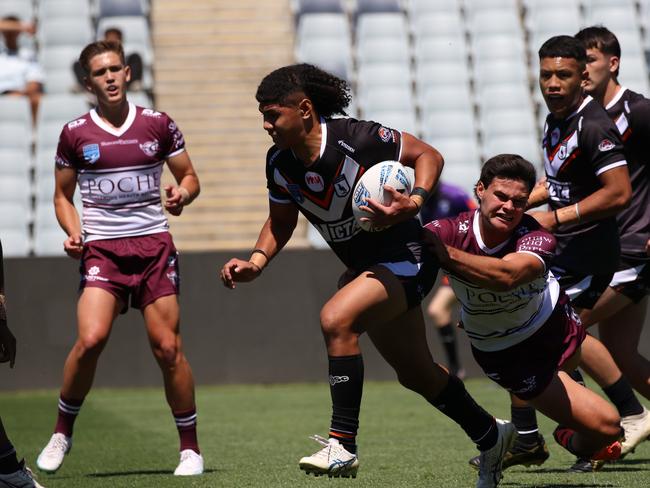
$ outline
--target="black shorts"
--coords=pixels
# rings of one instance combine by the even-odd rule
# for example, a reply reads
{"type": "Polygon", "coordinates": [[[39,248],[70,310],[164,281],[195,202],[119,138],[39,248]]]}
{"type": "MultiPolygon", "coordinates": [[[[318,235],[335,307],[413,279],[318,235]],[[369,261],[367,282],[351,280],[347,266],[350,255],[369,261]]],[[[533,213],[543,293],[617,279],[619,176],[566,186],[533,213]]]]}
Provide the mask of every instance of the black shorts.
{"type": "Polygon", "coordinates": [[[617,292],[625,296],[636,303],[642,300],[646,295],[650,294],[650,261],[641,261],[637,259],[632,259],[621,256],[619,269],[614,275],[609,285],[617,292]]]}
{"type": "Polygon", "coordinates": [[[552,267],[551,271],[558,281],[561,289],[569,298],[573,307],[584,309],[592,309],[602,294],[610,284],[613,274],[614,273],[594,274],[574,273],[568,270],[558,267],[552,267]]]}

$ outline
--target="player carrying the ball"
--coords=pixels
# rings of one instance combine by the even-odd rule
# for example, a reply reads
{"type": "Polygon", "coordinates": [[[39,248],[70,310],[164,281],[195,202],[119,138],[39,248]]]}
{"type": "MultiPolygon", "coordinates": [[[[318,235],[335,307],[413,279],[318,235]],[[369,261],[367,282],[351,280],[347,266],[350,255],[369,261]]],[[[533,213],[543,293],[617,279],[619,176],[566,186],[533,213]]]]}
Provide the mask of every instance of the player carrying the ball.
{"type": "Polygon", "coordinates": [[[350,101],[349,88],[345,81],[308,64],[297,64],[278,69],[263,78],[256,95],[263,118],[263,126],[275,143],[267,153],[266,169],[270,211],[249,260],[231,259],[221,269],[221,279],[227,288],[256,279],[291,237],[300,211],[316,227],[347,268],[338,282],[339,289],[321,309],[320,320],[329,359],[329,380],[333,408],[328,438],[313,436],[323,447],[314,454],[300,459],[300,469],[316,475],[355,477],[359,464],[356,441],[363,382],[363,363],[358,337],[365,331],[384,358],[395,370],[401,385],[420,394],[430,403],[461,426],[483,454],[478,487],[495,487],[501,479],[501,459],[514,438],[514,428],[510,423],[498,421],[473,400],[460,380],[435,363],[428,348],[420,303],[435,282],[438,266],[421,241],[421,228],[416,215],[439,178],[444,160],[435,149],[413,136],[372,122],[332,117],[344,113],[350,101]],[[387,188],[393,199],[387,207],[368,199],[368,207],[373,225],[390,227],[380,232],[364,232],[353,216],[351,205],[355,184],[367,168],[386,160],[396,160],[415,169],[414,191],[408,196],[387,188]]]}

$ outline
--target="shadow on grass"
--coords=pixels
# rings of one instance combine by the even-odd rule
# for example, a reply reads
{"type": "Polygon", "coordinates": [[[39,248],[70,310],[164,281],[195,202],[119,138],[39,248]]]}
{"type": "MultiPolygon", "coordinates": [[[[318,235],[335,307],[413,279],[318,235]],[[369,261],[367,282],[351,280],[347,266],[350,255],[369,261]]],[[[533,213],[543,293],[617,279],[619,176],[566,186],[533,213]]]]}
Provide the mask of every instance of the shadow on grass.
{"type": "MultiPolygon", "coordinates": [[[[94,478],[102,478],[119,477],[139,475],[171,475],[174,471],[166,470],[139,470],[135,471],[124,471],[116,472],[94,473],[88,474],[84,476],[94,478]]],[[[203,474],[218,472],[218,470],[214,469],[206,469],[203,474]]]]}

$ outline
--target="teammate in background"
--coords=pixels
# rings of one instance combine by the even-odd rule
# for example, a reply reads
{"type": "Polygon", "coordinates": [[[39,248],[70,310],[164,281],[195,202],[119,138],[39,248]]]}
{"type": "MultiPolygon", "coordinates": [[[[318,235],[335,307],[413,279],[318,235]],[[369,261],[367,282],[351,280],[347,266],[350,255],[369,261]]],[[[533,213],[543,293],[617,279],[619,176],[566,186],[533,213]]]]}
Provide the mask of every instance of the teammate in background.
{"type": "MultiPolygon", "coordinates": [[[[557,240],[557,246],[551,269],[576,309],[591,309],[610,281],[618,263],[619,245],[615,215],[630,202],[631,191],[626,161],[618,131],[601,106],[582,91],[582,82],[587,78],[585,49],[581,42],[570,36],[557,36],[546,41],[539,50],[540,70],[540,87],[549,111],[544,130],[543,147],[546,177],[546,184],[536,186],[528,202],[529,209],[547,202],[551,205],[551,211],[532,213],[542,226],[553,232],[557,240]]],[[[610,382],[599,383],[622,417],[641,413],[643,408],[620,372],[604,346],[596,339],[587,334],[582,347],[583,354],[582,365],[597,352],[608,361],[598,364],[589,364],[588,368],[597,381],[607,376],[610,382]]],[[[535,411],[528,403],[511,394],[513,419],[519,434],[515,445],[504,461],[504,466],[542,464],[548,457],[548,452],[538,429],[535,411]]],[[[602,461],[581,458],[572,467],[572,471],[590,471],[600,468],[602,461]]],[[[633,441],[626,439],[622,444],[623,455],[633,448],[633,441]]],[[[476,457],[469,463],[478,465],[476,457]]]]}
{"type": "Polygon", "coordinates": [[[178,254],[173,243],[161,202],[160,181],[165,160],[178,186],[166,185],[164,208],[176,217],[199,194],[199,182],[185,147],[183,135],[168,115],[133,105],[126,99],[126,87],[130,74],[121,45],[102,40],[85,46],[79,59],[87,74],[85,87],[97,97],[98,107],[64,126],[56,153],[54,205],[58,221],[68,236],[63,245],[67,255],[81,260],[81,291],[77,307],[78,337],[66,360],[56,425],[52,437],[37,459],[37,466],[43,471],[56,472],[71,447],[74,422],[91,387],[98,359],[109,337],[112,325],[118,314],[126,312],[129,303],[142,312],[151,348],[163,374],[166,396],[179,432],[181,454],[174,475],[196,475],[203,472],[203,463],[196,436],[196,412],[192,371],[183,353],[179,327],[179,285],[178,254]],[[73,202],[75,184],[79,185],[83,203],[83,228],[73,202]]]}
{"type": "Polygon", "coordinates": [[[438,179],[443,165],[442,157],[435,149],[413,136],[374,123],[347,118],[331,119],[334,114],[344,114],[350,99],[348,83],[311,65],[300,64],[280,68],[267,75],[258,87],[256,96],[263,119],[263,127],[275,142],[267,154],[266,168],[270,210],[255,247],[248,260],[232,258],[221,269],[221,279],[227,288],[256,279],[291,237],[300,211],[315,226],[348,269],[339,279],[339,289],[321,310],[320,317],[329,360],[329,381],[333,407],[328,439],[314,436],[323,448],[299,461],[300,468],[308,473],[355,477],[359,466],[356,440],[363,383],[363,363],[358,339],[365,331],[382,355],[395,370],[402,385],[420,394],[430,403],[461,426],[482,452],[483,467],[477,487],[495,487],[500,479],[501,459],[514,436],[512,424],[497,420],[475,403],[460,380],[435,363],[428,348],[420,302],[432,286],[438,267],[421,242],[421,227],[415,217],[438,179]],[[382,232],[363,232],[353,218],[351,204],[355,183],[366,169],[384,160],[398,160],[415,169],[414,189],[409,197],[386,187],[394,199],[388,207],[368,199],[374,225],[393,225],[382,232]]]}
{"type": "MultiPolygon", "coordinates": [[[[650,167],[648,163],[650,156],[650,100],[620,85],[618,79],[621,52],[619,42],[614,34],[602,26],[592,26],[579,31],[575,37],[584,43],[587,51],[587,69],[589,76],[584,85],[585,91],[604,107],[621,134],[626,155],[632,188],[632,204],[617,215],[621,244],[621,253],[619,265],[609,286],[591,310],[583,310],[581,318],[585,328],[599,322],[599,338],[611,353],[619,367],[635,389],[646,398],[650,400],[650,361],[639,353],[638,348],[643,325],[645,321],[650,287],[650,167]]],[[[623,419],[626,435],[634,431],[638,436],[647,437],[650,433],[650,416],[645,408],[642,414],[623,419]]]]}
{"type": "MultiPolygon", "coordinates": [[[[451,322],[455,306],[458,302],[446,276],[441,280],[427,309],[427,313],[438,331],[447,359],[450,374],[457,376],[462,380],[465,376],[465,372],[460,363],[455,328],[451,322]]],[[[462,212],[476,209],[475,201],[459,187],[439,181],[429,199],[424,203],[419,215],[421,223],[425,224],[434,220],[455,216],[462,212]]]]}
{"type": "MultiPolygon", "coordinates": [[[[15,449],[8,437],[0,418],[0,486],[20,488],[43,488],[40,484],[35,481],[32,473],[25,465],[24,460],[18,461],[15,449]]],[[[4,274],[2,246],[0,242],[0,363],[9,362],[10,368],[14,367],[16,352],[16,340],[8,326],[7,319],[4,280],[4,274]]]]}
{"type": "Polygon", "coordinates": [[[501,154],[485,162],[475,191],[479,204],[479,210],[462,213],[455,218],[436,220],[426,225],[427,239],[448,276],[455,294],[462,303],[461,317],[463,328],[471,340],[473,355],[488,377],[519,397],[528,401],[546,415],[560,424],[554,434],[562,446],[578,456],[595,459],[616,459],[620,454],[620,420],[614,408],[598,395],[575,382],[563,369],[572,371],[577,365],[585,332],[549,267],[554,255],[556,239],[530,216],[524,214],[529,194],[535,184],[535,171],[532,165],[518,155],[501,154]]]}

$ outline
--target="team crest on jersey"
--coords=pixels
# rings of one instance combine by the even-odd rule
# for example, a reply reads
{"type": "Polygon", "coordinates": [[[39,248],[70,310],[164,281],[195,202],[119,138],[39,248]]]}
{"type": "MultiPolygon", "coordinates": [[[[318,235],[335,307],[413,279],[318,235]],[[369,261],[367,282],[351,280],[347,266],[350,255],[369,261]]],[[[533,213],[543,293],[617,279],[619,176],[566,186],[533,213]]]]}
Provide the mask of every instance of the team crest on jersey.
{"type": "Polygon", "coordinates": [[[341,197],[345,197],[350,191],[350,186],[344,174],[337,177],[334,181],[334,188],[337,196],[341,197]]]}
{"type": "Polygon", "coordinates": [[[99,160],[100,156],[100,150],[98,144],[89,144],[82,147],[83,157],[88,164],[93,164],[99,160]]]}
{"type": "Polygon", "coordinates": [[[299,185],[297,184],[287,183],[286,187],[293,199],[298,203],[303,203],[304,201],[304,197],[301,190],[299,185]]]}
{"type": "Polygon", "coordinates": [[[159,149],[159,142],[156,140],[152,141],[149,141],[142,144],[139,144],[140,149],[148,156],[153,157],[158,153],[159,149]]]}
{"type": "Polygon", "coordinates": [[[558,152],[558,159],[561,160],[565,160],[568,154],[568,152],[567,143],[562,143],[562,144],[558,152]]]}
{"type": "Polygon", "coordinates": [[[85,124],[86,120],[87,119],[81,118],[68,123],[68,129],[72,130],[85,124]]]}
{"type": "Polygon", "coordinates": [[[309,189],[315,192],[319,192],[323,191],[324,187],[324,181],[321,175],[317,173],[309,171],[305,175],[305,182],[309,189]]]}
{"type": "Polygon", "coordinates": [[[160,117],[162,114],[152,109],[146,108],[148,109],[143,109],[142,114],[144,116],[146,116],[156,118],[160,117]]]}
{"type": "Polygon", "coordinates": [[[604,152],[605,152],[609,151],[615,147],[614,143],[608,139],[603,139],[598,146],[599,151],[604,152]]]}
{"type": "Polygon", "coordinates": [[[550,137],[551,146],[555,146],[558,142],[560,138],[560,134],[561,132],[559,127],[556,127],[551,133],[551,139],[550,137]]]}
{"type": "Polygon", "coordinates": [[[458,228],[459,233],[467,233],[469,229],[469,220],[463,220],[465,221],[460,222],[458,228]]]}
{"type": "Polygon", "coordinates": [[[386,143],[392,141],[394,138],[392,130],[391,130],[383,126],[378,129],[378,134],[381,140],[386,143]]]}

